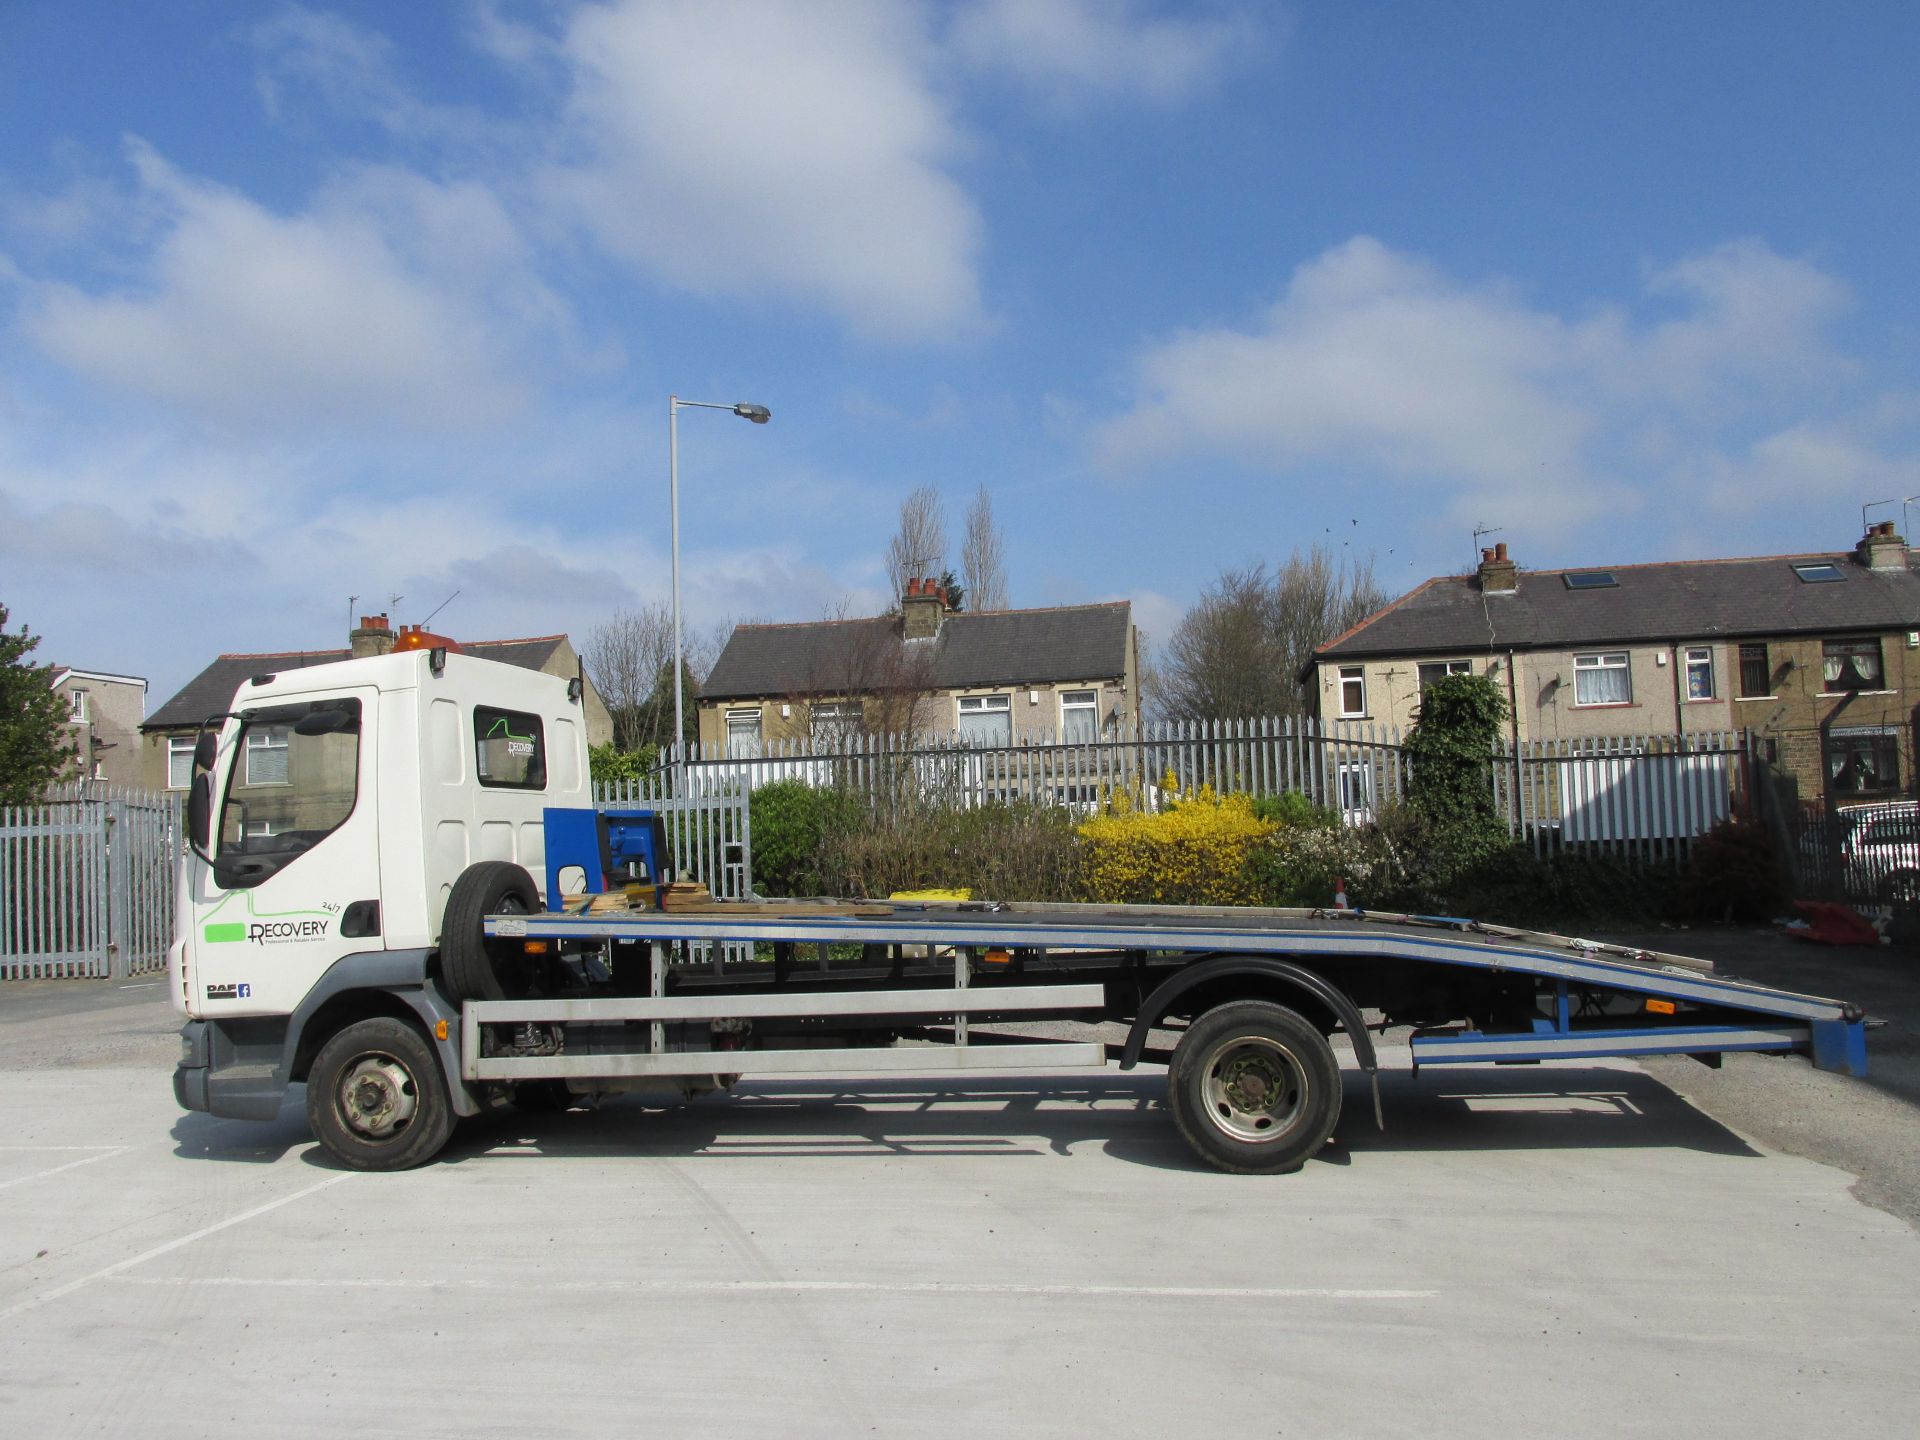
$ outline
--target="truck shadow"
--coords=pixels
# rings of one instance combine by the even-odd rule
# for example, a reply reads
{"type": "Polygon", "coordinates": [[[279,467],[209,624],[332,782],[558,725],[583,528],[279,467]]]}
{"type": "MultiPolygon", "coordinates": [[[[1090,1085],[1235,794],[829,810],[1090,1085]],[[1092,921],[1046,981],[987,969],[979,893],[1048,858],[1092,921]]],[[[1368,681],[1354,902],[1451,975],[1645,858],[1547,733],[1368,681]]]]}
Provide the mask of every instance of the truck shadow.
{"type": "MultiPolygon", "coordinates": [[[[862,1156],[1031,1158],[1068,1157],[1089,1148],[1130,1163],[1172,1170],[1206,1171],[1178,1134],[1165,1107],[1165,1076],[1158,1071],[1118,1076],[749,1081],[727,1094],[664,1110],[613,1097],[595,1108],[556,1113],[503,1112],[466,1121],[443,1155],[447,1163],[493,1163],[546,1155],[585,1158],[659,1156],[721,1162],[736,1158],[820,1160],[862,1156]]],[[[1370,1087],[1362,1073],[1346,1072],[1342,1118],[1335,1138],[1313,1163],[1344,1165],[1369,1154],[1577,1149],[1681,1149],[1722,1156],[1758,1157],[1744,1141],[1636,1069],[1554,1068],[1382,1074],[1385,1132],[1375,1127],[1370,1087]]],[[[304,1157],[319,1166],[332,1163],[316,1147],[304,1157]]]]}

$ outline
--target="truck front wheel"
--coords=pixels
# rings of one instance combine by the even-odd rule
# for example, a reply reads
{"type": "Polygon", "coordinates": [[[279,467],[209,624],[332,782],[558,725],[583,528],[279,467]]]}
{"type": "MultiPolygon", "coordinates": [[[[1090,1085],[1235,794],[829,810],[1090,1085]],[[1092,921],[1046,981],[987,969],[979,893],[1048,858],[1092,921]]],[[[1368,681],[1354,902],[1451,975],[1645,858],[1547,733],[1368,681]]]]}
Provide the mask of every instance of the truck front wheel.
{"type": "Polygon", "coordinates": [[[1297,1169],[1323,1146],[1332,1133],[1341,1107],[1341,1079],[1337,1060],[1321,1031],[1295,1011],[1265,1001],[1238,1001],[1216,1007],[1199,1017],[1180,1040],[1168,1071],[1168,1103],[1177,1127],[1194,1151],[1214,1168],[1237,1173],[1274,1173],[1297,1169]]]}
{"type": "Polygon", "coordinates": [[[328,1040],[315,1057],[307,1080],[307,1113],[314,1135],[331,1155],[351,1169],[381,1171],[407,1169],[427,1162],[443,1148],[455,1124],[447,1086],[437,1055],[421,1033],[398,1018],[376,1017],[351,1024],[328,1040]]]}

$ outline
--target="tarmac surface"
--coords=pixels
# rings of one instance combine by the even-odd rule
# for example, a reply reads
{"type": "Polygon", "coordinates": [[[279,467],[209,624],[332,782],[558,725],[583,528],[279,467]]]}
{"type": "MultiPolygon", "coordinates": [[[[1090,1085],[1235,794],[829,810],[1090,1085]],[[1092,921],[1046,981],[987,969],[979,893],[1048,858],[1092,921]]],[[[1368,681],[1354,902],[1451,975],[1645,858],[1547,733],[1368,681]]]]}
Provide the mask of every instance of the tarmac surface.
{"type": "Polygon", "coordinates": [[[1920,1390],[1920,1235],[1904,1220],[1912,1178],[1886,1152],[1913,1133],[1911,959],[1889,952],[1801,952],[1760,933],[1642,940],[1719,959],[1731,974],[1803,965],[1890,1019],[1870,1040],[1877,1079],[1851,1082],[1791,1061],[1732,1056],[1725,1069],[1609,1063],[1388,1074],[1383,1134],[1360,1076],[1351,1074],[1337,1142],[1292,1177],[1228,1177],[1197,1167],[1167,1121],[1159,1073],[761,1082],[669,1112],[616,1101],[597,1110],[472,1121],[438,1164],[403,1175],[360,1175],[331,1168],[294,1103],[268,1125],[181,1114],[169,1093],[177,1024],[158,987],[0,986],[0,1434],[566,1435],[1137,1434],[1200,1426],[1220,1435],[1910,1434],[1920,1390]]]}

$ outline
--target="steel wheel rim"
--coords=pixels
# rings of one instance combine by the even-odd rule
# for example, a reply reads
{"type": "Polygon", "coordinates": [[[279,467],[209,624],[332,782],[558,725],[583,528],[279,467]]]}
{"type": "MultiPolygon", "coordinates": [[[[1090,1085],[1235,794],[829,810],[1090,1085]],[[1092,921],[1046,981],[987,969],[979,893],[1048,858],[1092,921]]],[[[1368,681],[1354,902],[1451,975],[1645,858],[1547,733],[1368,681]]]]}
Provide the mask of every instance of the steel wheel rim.
{"type": "Polygon", "coordinates": [[[419,1099],[417,1083],[405,1064],[389,1054],[371,1053],[357,1058],[343,1075],[338,1088],[338,1110],[349,1129],[358,1137],[385,1141],[406,1128],[418,1113],[419,1099]]]}
{"type": "Polygon", "coordinates": [[[1235,1140],[1253,1144],[1272,1143],[1288,1133],[1307,1105],[1311,1085],[1305,1067],[1291,1049],[1279,1041],[1263,1036],[1238,1036],[1223,1042],[1209,1052],[1201,1071],[1201,1099],[1211,1123],[1235,1140]]]}

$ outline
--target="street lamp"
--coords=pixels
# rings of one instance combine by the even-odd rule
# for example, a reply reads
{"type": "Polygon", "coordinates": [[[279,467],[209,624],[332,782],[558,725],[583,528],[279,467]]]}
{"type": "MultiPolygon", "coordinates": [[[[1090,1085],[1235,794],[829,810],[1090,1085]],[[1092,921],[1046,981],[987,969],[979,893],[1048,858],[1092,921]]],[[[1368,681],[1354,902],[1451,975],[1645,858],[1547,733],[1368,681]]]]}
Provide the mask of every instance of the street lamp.
{"type": "Polygon", "coordinates": [[[679,512],[677,417],[679,408],[706,408],[729,411],[755,424],[767,424],[771,418],[771,411],[763,405],[748,403],[725,404],[684,400],[670,395],[669,410],[670,452],[670,489],[672,552],[672,617],[674,637],[674,675],[675,727],[673,744],[684,766],[684,746],[682,630],[680,591],[679,512]]]}

